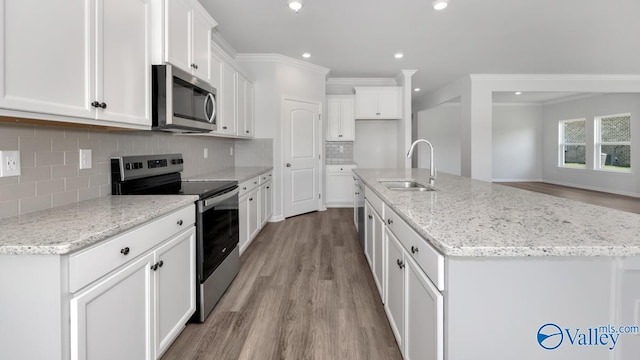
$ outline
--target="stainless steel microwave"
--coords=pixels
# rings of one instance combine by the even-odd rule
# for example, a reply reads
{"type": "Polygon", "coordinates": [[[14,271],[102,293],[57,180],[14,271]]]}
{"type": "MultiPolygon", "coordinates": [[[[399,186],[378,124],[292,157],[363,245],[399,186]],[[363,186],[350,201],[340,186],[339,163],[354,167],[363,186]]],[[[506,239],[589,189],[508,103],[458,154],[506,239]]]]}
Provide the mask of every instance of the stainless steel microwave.
{"type": "Polygon", "coordinates": [[[179,132],[208,132],[217,130],[216,121],[216,89],[207,83],[188,73],[170,65],[152,65],[152,129],[179,132]]]}

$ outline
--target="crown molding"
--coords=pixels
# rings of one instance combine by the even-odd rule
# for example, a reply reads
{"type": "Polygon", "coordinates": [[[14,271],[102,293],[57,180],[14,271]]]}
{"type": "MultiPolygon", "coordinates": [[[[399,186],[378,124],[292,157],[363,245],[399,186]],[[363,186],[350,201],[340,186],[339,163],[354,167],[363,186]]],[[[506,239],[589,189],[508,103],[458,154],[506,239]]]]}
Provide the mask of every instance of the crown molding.
{"type": "Polygon", "coordinates": [[[330,69],[286,56],[278,54],[266,54],[246,53],[242,53],[235,56],[235,60],[239,62],[274,62],[294,66],[302,69],[307,70],[314,72],[319,73],[325,76],[329,73],[330,69]]]}
{"type": "Polygon", "coordinates": [[[329,85],[338,85],[361,86],[397,86],[397,81],[393,78],[329,78],[326,83],[329,85]]]}
{"type": "Polygon", "coordinates": [[[607,80],[612,81],[617,81],[640,80],[640,75],[636,74],[470,74],[469,77],[473,80],[492,80],[496,81],[515,80],[556,80],[591,81],[596,80],[599,81],[603,81],[607,80]]]}
{"type": "Polygon", "coordinates": [[[213,29],[211,38],[214,44],[218,46],[220,49],[232,59],[236,57],[237,53],[237,52],[220,34],[216,29],[213,29]]]}

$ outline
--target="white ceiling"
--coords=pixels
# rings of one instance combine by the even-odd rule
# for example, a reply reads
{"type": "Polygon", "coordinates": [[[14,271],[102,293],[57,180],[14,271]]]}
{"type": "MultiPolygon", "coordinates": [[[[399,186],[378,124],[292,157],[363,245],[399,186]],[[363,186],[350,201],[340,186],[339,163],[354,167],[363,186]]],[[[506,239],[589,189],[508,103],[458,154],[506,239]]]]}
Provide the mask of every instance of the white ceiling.
{"type": "Polygon", "coordinates": [[[423,94],[468,74],[640,74],[640,0],[450,0],[449,7],[441,12],[433,10],[431,0],[305,0],[303,9],[297,14],[287,8],[287,0],[199,0],[218,22],[218,33],[239,53],[276,53],[300,59],[303,52],[310,52],[313,56],[306,61],[329,68],[331,77],[394,77],[403,69],[418,69],[413,78],[414,87],[420,87],[423,94]],[[400,51],[406,56],[398,61],[392,55],[400,51]]]}

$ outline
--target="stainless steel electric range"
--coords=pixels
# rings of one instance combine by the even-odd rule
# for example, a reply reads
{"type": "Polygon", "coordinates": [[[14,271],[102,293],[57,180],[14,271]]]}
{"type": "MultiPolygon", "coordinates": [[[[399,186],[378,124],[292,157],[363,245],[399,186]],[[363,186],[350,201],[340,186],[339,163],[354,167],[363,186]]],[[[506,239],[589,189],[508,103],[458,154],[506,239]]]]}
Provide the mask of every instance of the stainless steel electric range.
{"type": "Polygon", "coordinates": [[[181,154],[111,157],[112,195],[156,195],[173,194],[198,195],[199,199],[196,203],[196,275],[197,280],[196,311],[190,321],[203,322],[219,300],[238,273],[240,265],[239,254],[239,218],[238,185],[237,181],[209,181],[187,182],[181,180],[184,160],[181,154]]]}

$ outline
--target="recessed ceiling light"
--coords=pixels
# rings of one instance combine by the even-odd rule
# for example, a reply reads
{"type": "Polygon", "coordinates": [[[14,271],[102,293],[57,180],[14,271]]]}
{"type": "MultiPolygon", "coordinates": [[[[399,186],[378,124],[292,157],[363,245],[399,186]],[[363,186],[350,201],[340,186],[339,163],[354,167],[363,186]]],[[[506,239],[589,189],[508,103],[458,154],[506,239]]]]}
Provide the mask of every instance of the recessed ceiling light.
{"type": "Polygon", "coordinates": [[[304,58],[310,58],[311,56],[311,54],[309,53],[303,53],[302,56],[304,58]]]}
{"type": "Polygon", "coordinates": [[[520,95],[523,93],[521,91],[517,91],[516,93],[515,91],[515,95],[520,95]]]}
{"type": "Polygon", "coordinates": [[[288,6],[297,13],[302,7],[303,5],[303,0],[288,0],[288,6]]]}
{"type": "Polygon", "coordinates": [[[402,53],[397,53],[393,56],[397,59],[403,58],[404,54],[402,53]]]}
{"type": "Polygon", "coordinates": [[[448,5],[448,0],[437,0],[433,2],[433,6],[435,10],[441,10],[445,9],[448,5]]]}
{"type": "Polygon", "coordinates": [[[418,92],[422,89],[418,88],[415,88],[414,91],[416,92],[418,92]]]}

